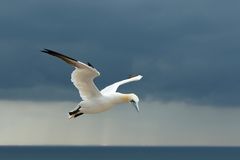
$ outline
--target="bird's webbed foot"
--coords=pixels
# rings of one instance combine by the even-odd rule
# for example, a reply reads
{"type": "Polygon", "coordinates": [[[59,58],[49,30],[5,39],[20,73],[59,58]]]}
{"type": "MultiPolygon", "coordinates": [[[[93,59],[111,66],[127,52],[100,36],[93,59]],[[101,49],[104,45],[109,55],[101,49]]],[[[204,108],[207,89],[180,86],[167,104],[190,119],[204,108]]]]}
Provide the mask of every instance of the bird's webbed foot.
{"type": "Polygon", "coordinates": [[[74,110],[69,112],[68,112],[70,116],[76,114],[80,111],[81,106],[77,106],[79,107],[74,110]]]}

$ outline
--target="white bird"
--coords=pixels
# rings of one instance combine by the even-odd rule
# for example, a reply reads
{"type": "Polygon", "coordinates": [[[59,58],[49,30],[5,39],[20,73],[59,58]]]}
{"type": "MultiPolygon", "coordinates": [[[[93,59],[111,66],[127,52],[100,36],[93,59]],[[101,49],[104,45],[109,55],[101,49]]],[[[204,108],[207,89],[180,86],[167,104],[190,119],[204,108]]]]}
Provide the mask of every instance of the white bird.
{"type": "Polygon", "coordinates": [[[108,110],[114,106],[124,103],[129,103],[133,104],[137,111],[139,111],[138,103],[139,99],[137,95],[132,93],[128,94],[125,94],[117,92],[118,87],[123,84],[139,80],[143,77],[141,75],[129,77],[128,79],[120,81],[106,87],[100,91],[94,84],[93,80],[101,74],[89,63],[86,64],[69,57],[57,52],[45,48],[42,52],[43,52],[61,59],[67,63],[75,67],[75,69],[71,75],[71,80],[76,88],[79,90],[80,96],[82,100],[75,109],[69,112],[69,119],[78,117],[83,114],[90,114],[102,112],[108,110]]]}

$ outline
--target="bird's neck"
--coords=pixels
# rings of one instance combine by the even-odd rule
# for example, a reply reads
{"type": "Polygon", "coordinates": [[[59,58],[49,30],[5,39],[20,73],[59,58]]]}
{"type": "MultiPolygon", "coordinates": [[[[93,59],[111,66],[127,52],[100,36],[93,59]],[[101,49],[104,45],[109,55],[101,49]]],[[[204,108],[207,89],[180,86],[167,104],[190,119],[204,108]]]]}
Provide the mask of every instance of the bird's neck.
{"type": "Polygon", "coordinates": [[[129,102],[131,98],[130,99],[130,94],[126,94],[118,93],[114,95],[114,101],[116,104],[127,103],[129,102]]]}

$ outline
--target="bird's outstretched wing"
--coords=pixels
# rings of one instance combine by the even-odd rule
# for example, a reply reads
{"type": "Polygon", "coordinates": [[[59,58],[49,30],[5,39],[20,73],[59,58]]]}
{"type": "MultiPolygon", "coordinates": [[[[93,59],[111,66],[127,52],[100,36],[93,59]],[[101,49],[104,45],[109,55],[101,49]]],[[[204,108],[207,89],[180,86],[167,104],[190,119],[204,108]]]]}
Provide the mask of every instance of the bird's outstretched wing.
{"type": "Polygon", "coordinates": [[[108,95],[116,92],[119,86],[127,83],[140,80],[142,77],[143,76],[140,75],[136,76],[129,78],[125,80],[120,81],[108,86],[101,90],[101,94],[106,95],[108,95]]]}
{"type": "Polygon", "coordinates": [[[47,49],[42,50],[42,52],[43,52],[53,56],[57,57],[61,59],[67,63],[75,67],[75,70],[72,72],[71,76],[71,80],[76,88],[79,90],[80,95],[83,100],[87,100],[101,95],[100,91],[98,89],[93,82],[94,78],[98,77],[101,74],[89,63],[85,64],[74,59],[57,52],[47,49]]]}

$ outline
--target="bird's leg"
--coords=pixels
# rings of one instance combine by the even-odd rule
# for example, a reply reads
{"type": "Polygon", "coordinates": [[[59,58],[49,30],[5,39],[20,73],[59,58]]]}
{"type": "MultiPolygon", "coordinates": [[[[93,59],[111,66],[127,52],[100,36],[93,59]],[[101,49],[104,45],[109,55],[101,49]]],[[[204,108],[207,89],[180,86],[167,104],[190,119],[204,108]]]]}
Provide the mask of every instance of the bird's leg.
{"type": "Polygon", "coordinates": [[[75,118],[83,114],[84,113],[78,113],[74,115],[74,119],[75,118]]]}
{"type": "Polygon", "coordinates": [[[69,112],[69,114],[70,116],[74,114],[78,113],[81,107],[79,104],[78,108],[77,108],[74,110],[69,112]]]}

